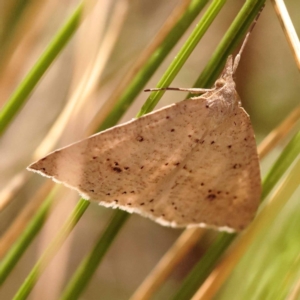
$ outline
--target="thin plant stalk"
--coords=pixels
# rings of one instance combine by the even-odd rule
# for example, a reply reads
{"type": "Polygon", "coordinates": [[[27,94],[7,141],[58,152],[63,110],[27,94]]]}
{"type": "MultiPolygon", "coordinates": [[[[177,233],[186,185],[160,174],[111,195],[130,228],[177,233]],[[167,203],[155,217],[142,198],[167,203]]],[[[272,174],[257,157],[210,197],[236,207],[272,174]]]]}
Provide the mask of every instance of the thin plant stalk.
{"type": "MultiPolygon", "coordinates": [[[[162,77],[159,81],[156,87],[160,88],[169,86],[182,67],[205,33],[211,24],[222,8],[226,1],[214,0],[203,16],[201,20],[197,25],[172,62],[162,77]]],[[[143,115],[152,111],[165,92],[166,91],[160,91],[151,93],[140,111],[137,116],[138,117],[143,115]]]]}
{"type": "MultiPolygon", "coordinates": [[[[176,44],[180,38],[195,19],[209,0],[192,0],[186,11],[174,26],[174,27],[169,33],[161,44],[145,63],[143,68],[139,70],[130,83],[119,98],[114,107],[98,129],[98,131],[104,130],[113,126],[117,123],[140,92],[165,58],[176,44]]],[[[144,113],[150,112],[150,110],[144,110],[137,115],[140,116],[144,113]]],[[[223,0],[218,0],[213,3],[219,2],[223,3],[223,0]]]]}
{"type": "Polygon", "coordinates": [[[83,8],[82,2],[74,11],[66,22],[55,36],[46,49],[27,75],[20,84],[8,100],[0,112],[0,136],[3,134],[7,127],[22,107],[27,99],[38,83],[46,71],[54,60],[71,38],[78,27],[80,20],[81,15],[83,8]]]}
{"type": "Polygon", "coordinates": [[[54,239],[50,246],[46,250],[35,265],[21,287],[17,292],[13,299],[26,299],[40,275],[43,270],[45,269],[49,262],[60,247],[62,243],[80,219],[83,214],[89,206],[89,202],[84,200],[78,202],[75,210],[71,214],[67,221],[62,227],[58,234],[54,239]]]}
{"type": "Polygon", "coordinates": [[[98,267],[99,264],[103,258],[117,234],[129,216],[130,215],[120,210],[115,212],[111,221],[93,249],[91,253],[83,260],[80,266],[67,287],[60,298],[62,300],[67,300],[77,299],[90,280],[92,276],[98,267]]]}
{"type": "Polygon", "coordinates": [[[23,249],[27,247],[32,241],[35,236],[46,219],[51,207],[53,202],[53,198],[57,191],[57,188],[54,188],[45,200],[41,206],[38,212],[35,216],[35,219],[30,222],[25,230],[17,241],[12,247],[6,256],[1,260],[0,269],[0,286],[4,282],[7,276],[13,268],[20,257],[23,253],[23,249]]]}
{"type": "Polygon", "coordinates": [[[272,0],[273,5],[279,20],[282,27],[287,40],[293,54],[298,69],[300,69],[300,43],[299,38],[296,31],[283,0],[272,0]]]}

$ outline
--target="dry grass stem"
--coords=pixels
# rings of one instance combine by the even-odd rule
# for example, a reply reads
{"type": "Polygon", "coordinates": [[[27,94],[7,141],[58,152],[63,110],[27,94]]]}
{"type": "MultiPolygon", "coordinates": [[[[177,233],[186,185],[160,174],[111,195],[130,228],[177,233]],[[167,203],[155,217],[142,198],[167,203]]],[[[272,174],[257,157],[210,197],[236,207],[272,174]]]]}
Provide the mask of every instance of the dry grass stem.
{"type": "MultiPolygon", "coordinates": [[[[52,150],[65,129],[71,117],[73,121],[72,123],[78,122],[78,118],[74,117],[74,111],[80,112],[86,101],[88,101],[91,95],[97,87],[98,80],[105,66],[112,51],[125,19],[127,8],[127,1],[120,1],[116,6],[108,29],[103,38],[102,44],[97,51],[97,57],[88,63],[84,73],[79,84],[77,83],[76,87],[63,111],[59,116],[47,135],[41,144],[36,150],[34,155],[34,159],[40,158],[52,150]]],[[[98,5],[98,10],[95,7],[95,11],[101,11],[102,18],[105,18],[107,11],[103,6],[98,5]]],[[[90,39],[96,39],[96,38],[98,31],[92,30],[90,31],[97,34],[90,39]]],[[[93,14],[94,19],[99,19],[100,12],[97,16],[93,14]]],[[[93,28],[102,27],[94,24],[93,28]]],[[[85,29],[89,32],[89,27],[85,29]]],[[[83,45],[87,46],[85,43],[81,43],[83,45]]],[[[105,22],[103,20],[103,27],[105,22]]],[[[80,59],[84,61],[86,59],[80,59]]]]}
{"type": "Polygon", "coordinates": [[[123,92],[139,70],[153,53],[156,51],[160,44],[161,44],[185,11],[186,11],[186,7],[190,4],[191,0],[182,0],[179,5],[175,8],[154,39],[149,45],[141,54],[135,62],[133,66],[128,71],[123,79],[117,86],[112,95],[107,100],[93,119],[90,124],[87,130],[87,135],[94,133],[101,123],[105,120],[109,113],[115,105],[117,101],[123,92]]]}
{"type": "Polygon", "coordinates": [[[0,106],[2,106],[9,96],[14,85],[28,62],[28,58],[33,51],[36,45],[38,36],[40,35],[45,28],[55,9],[58,2],[57,0],[53,1],[34,1],[28,5],[28,7],[23,17],[19,22],[17,31],[14,35],[9,47],[6,52],[4,57],[1,60],[1,71],[3,75],[0,78],[0,106]]]}
{"type": "MultiPolygon", "coordinates": [[[[300,299],[300,279],[298,279],[298,280],[294,286],[291,292],[287,297],[286,300],[296,300],[300,299]]],[[[298,258],[299,260],[299,257],[298,258]]]]}
{"type": "Polygon", "coordinates": [[[267,155],[283,138],[285,138],[299,120],[300,118],[300,106],[298,106],[288,115],[286,119],[268,134],[260,144],[258,148],[258,151],[260,159],[261,159],[267,155]]]}
{"type": "Polygon", "coordinates": [[[35,213],[51,190],[54,187],[55,183],[51,181],[47,181],[36,193],[32,198],[30,202],[23,208],[21,212],[16,218],[0,239],[0,260],[5,255],[12,245],[21,234],[24,230],[29,222],[30,222],[35,213]]]}
{"type": "Polygon", "coordinates": [[[0,212],[5,209],[22,187],[27,183],[29,179],[32,175],[27,170],[23,170],[18,173],[14,175],[14,176],[6,185],[3,190],[0,191],[0,212]]]}
{"type": "Polygon", "coordinates": [[[300,70],[300,43],[294,26],[292,22],[290,17],[283,0],[272,0],[272,3],[276,12],[278,18],[282,27],[289,45],[291,49],[296,62],[296,64],[299,70],[300,70]]]}
{"type": "Polygon", "coordinates": [[[190,229],[186,229],[180,236],[169,250],[165,254],[160,260],[153,270],[149,274],[130,299],[131,300],[144,300],[149,299],[157,289],[165,280],[182,259],[191,249],[195,245],[206,230],[202,228],[192,228],[190,229]]]}

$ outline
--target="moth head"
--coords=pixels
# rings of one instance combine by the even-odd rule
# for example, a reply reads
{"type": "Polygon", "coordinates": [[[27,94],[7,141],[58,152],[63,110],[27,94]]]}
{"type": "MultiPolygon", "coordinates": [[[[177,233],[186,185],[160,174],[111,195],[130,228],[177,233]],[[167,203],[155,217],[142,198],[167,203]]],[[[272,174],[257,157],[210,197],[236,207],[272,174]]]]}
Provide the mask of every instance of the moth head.
{"type": "Polygon", "coordinates": [[[221,88],[227,84],[233,83],[233,59],[232,55],[230,55],[227,60],[224,68],[222,72],[220,77],[216,80],[215,85],[215,86],[217,89],[221,88]]]}
{"type": "Polygon", "coordinates": [[[223,87],[226,83],[226,80],[224,78],[220,77],[215,83],[215,87],[218,89],[223,87]]]}

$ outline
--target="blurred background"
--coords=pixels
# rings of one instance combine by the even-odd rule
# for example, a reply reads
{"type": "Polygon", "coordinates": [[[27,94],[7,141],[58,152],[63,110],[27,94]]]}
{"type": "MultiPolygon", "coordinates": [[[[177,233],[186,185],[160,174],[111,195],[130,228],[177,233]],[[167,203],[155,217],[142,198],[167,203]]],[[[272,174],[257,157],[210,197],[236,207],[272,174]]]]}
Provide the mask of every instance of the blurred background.
{"type": "MultiPolygon", "coordinates": [[[[34,160],[40,158],[36,150],[68,102],[75,94],[86,71],[97,54],[99,45],[105,41],[102,57],[100,74],[93,90],[84,101],[84,105],[78,105],[72,108],[67,124],[58,140],[49,151],[76,141],[84,137],[94,117],[116,89],[142,51],[148,46],[180,1],[137,0],[125,1],[112,1],[104,0],[95,4],[89,16],[47,71],[20,112],[0,139],[0,187],[2,191],[34,160]],[[112,32],[106,35],[110,27],[112,32]]],[[[267,1],[266,5],[244,51],[236,76],[237,89],[244,107],[251,117],[258,143],[291,112],[299,105],[300,85],[299,72],[271,2],[267,1]]],[[[39,57],[54,35],[77,5],[77,1],[22,1],[13,0],[0,2],[0,107],[4,104],[39,57]]],[[[121,231],[80,299],[128,299],[182,231],[163,227],[139,216],[132,215],[121,231]]],[[[112,210],[92,203],[50,265],[41,277],[28,299],[56,299],[81,260],[91,249],[112,215],[112,210]]],[[[79,198],[77,193],[62,187],[58,196],[59,200],[53,209],[44,227],[13,270],[0,291],[0,299],[11,299],[35,263],[75,206],[79,198]]],[[[175,87],[192,87],[220,40],[245,1],[228,1],[225,5],[172,84],[175,87]]],[[[0,213],[0,232],[2,236],[29,201],[47,179],[37,175],[30,175],[26,182],[8,205],[0,213]]],[[[177,288],[192,266],[203,254],[215,235],[214,231],[208,231],[201,240],[180,263],[163,287],[157,294],[155,299],[166,299],[177,288]]],[[[204,10],[196,19],[144,88],[154,87],[203,14],[204,10]]],[[[122,118],[121,123],[134,118],[147,98],[147,94],[141,93],[122,118]]],[[[300,30],[299,0],[288,0],[286,5],[298,34],[300,30]]],[[[158,108],[184,99],[185,93],[167,92],[157,106],[158,108]]],[[[261,164],[263,175],[270,166],[287,141],[283,141],[261,164]]],[[[292,211],[299,212],[299,191],[285,213],[292,211]]],[[[287,218],[282,218],[282,230],[287,218]]],[[[299,222],[289,226],[299,226],[299,222]]],[[[269,243],[279,243],[270,239],[269,243]]]]}

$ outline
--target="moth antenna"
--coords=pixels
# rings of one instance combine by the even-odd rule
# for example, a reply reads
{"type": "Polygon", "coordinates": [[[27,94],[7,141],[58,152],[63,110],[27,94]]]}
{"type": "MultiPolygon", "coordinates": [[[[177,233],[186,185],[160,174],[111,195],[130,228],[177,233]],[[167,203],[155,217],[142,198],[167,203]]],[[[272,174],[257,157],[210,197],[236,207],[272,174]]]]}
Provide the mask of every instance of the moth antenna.
{"type": "Polygon", "coordinates": [[[209,92],[213,90],[214,89],[197,88],[183,88],[169,87],[165,87],[163,88],[155,88],[145,89],[144,92],[160,91],[165,90],[181,91],[185,92],[189,92],[193,94],[197,94],[209,92]]]}
{"type": "Polygon", "coordinates": [[[246,44],[248,41],[249,37],[255,26],[258,20],[265,5],[264,4],[258,13],[250,28],[245,37],[241,47],[239,51],[234,60],[233,69],[233,74],[235,74],[237,68],[241,57],[241,55],[244,49],[246,44]]]}

